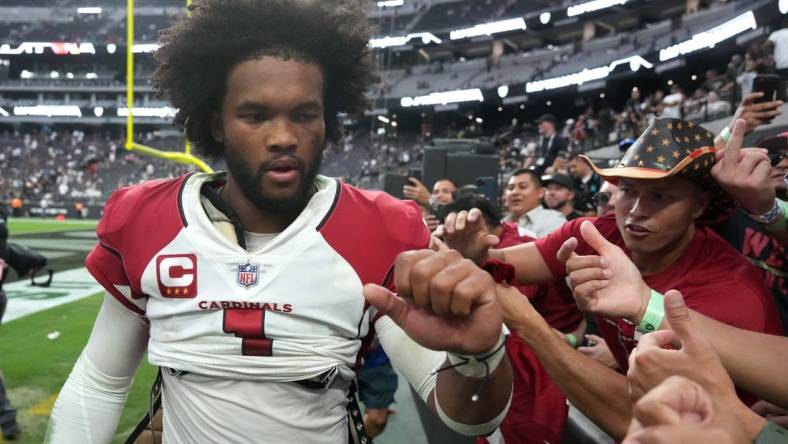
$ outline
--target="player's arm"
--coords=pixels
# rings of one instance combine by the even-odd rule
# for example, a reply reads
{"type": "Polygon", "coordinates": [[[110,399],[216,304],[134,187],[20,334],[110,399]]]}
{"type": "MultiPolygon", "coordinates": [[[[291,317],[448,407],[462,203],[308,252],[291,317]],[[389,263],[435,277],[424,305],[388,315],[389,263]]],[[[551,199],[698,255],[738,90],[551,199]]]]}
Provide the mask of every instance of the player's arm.
{"type": "Polygon", "coordinates": [[[403,253],[397,258],[394,274],[394,282],[399,294],[395,294],[385,288],[369,284],[364,289],[365,298],[385,317],[378,320],[376,326],[381,343],[393,364],[403,372],[420,395],[448,426],[462,434],[476,436],[491,433],[505,416],[512,393],[512,374],[503,346],[502,321],[501,312],[495,296],[495,284],[490,275],[455,252],[442,247],[440,251],[422,250],[403,253]],[[434,374],[435,370],[446,368],[434,374]]]}
{"type": "Polygon", "coordinates": [[[50,419],[45,443],[109,443],[114,436],[133,377],[147,347],[148,335],[148,324],[144,317],[129,310],[112,296],[106,294],[87,345],[78,359],[56,402],[50,419]]]}
{"type": "Polygon", "coordinates": [[[437,372],[435,370],[452,365],[448,360],[446,352],[430,350],[420,345],[412,339],[388,317],[382,317],[376,323],[375,328],[381,345],[389,356],[393,365],[404,376],[426,404],[451,428],[459,433],[474,436],[488,435],[499,425],[508,409],[508,405],[511,400],[511,370],[507,359],[501,359],[482,388],[482,378],[464,376],[454,369],[437,372]],[[478,401],[473,401],[474,395],[478,395],[478,401]]]}
{"type": "Polygon", "coordinates": [[[505,321],[514,334],[519,334],[532,349],[547,372],[572,404],[615,439],[621,439],[625,435],[631,419],[632,405],[625,376],[611,369],[598,361],[583,354],[570,347],[567,342],[558,336],[524,296],[514,287],[499,287],[498,299],[503,308],[505,321]]]}

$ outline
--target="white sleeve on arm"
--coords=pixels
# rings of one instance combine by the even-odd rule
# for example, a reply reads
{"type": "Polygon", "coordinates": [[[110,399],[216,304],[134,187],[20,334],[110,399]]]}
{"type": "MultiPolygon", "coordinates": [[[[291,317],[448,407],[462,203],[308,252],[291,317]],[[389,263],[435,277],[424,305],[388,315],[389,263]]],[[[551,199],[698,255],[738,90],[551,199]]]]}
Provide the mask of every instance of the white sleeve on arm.
{"type": "Polygon", "coordinates": [[[55,404],[49,423],[45,443],[77,443],[100,444],[112,442],[134,374],[147,347],[148,335],[148,324],[145,318],[127,309],[111,295],[106,294],[87,345],[78,359],[55,404]]]}
{"type": "Polygon", "coordinates": [[[434,371],[442,365],[446,359],[446,352],[434,351],[421,346],[412,339],[386,315],[376,321],[375,328],[380,343],[386,353],[389,357],[393,366],[403,374],[410,384],[418,393],[422,400],[426,403],[429,395],[436,386],[437,376],[434,371]]]}

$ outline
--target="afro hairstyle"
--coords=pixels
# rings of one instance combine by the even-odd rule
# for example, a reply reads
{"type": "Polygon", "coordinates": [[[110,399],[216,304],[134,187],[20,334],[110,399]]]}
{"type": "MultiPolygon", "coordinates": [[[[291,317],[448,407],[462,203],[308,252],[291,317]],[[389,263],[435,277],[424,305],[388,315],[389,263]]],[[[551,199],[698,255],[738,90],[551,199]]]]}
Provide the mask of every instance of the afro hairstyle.
{"type": "Polygon", "coordinates": [[[161,33],[161,46],[155,54],[158,67],[151,80],[159,97],[168,100],[179,110],[175,118],[176,126],[183,128],[198,152],[210,158],[220,158],[224,150],[223,144],[215,140],[211,133],[211,119],[220,109],[230,71],[240,63],[267,55],[317,64],[323,72],[325,89],[324,94],[326,137],[335,142],[340,136],[338,113],[355,113],[363,110],[366,105],[365,91],[375,79],[375,68],[368,50],[371,27],[361,0],[196,0],[190,7],[190,15],[185,15],[176,20],[173,25],[161,33]]]}

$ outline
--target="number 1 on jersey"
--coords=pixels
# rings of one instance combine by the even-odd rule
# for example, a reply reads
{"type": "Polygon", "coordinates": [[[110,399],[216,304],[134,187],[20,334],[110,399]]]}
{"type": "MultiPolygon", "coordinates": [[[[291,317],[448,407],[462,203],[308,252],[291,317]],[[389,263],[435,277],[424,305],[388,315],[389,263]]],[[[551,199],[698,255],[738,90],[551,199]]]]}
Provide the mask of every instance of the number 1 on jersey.
{"type": "Polygon", "coordinates": [[[237,337],[242,338],[242,354],[246,356],[272,356],[272,346],[273,340],[265,337],[265,310],[253,309],[224,309],[223,328],[224,332],[233,334],[237,337]]]}

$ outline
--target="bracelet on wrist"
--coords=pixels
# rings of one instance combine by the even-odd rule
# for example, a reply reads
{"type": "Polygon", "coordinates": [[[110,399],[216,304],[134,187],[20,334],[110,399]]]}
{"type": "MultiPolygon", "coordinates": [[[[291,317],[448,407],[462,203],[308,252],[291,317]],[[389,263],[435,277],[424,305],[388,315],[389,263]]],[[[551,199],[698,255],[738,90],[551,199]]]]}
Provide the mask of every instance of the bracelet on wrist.
{"type": "Polygon", "coordinates": [[[730,142],[731,138],[732,138],[732,134],[729,128],[729,127],[726,126],[720,133],[719,135],[726,143],[730,142]]]}
{"type": "Polygon", "coordinates": [[[775,198],[772,207],[766,212],[762,214],[758,215],[752,214],[743,209],[743,211],[752,219],[761,224],[766,225],[770,225],[778,221],[784,214],[783,208],[780,199],[775,198]]]}
{"type": "Polygon", "coordinates": [[[665,318],[664,305],[664,296],[660,293],[652,289],[650,298],[646,310],[637,326],[637,331],[644,333],[649,333],[658,330],[665,318]]]}
{"type": "Polygon", "coordinates": [[[572,348],[577,349],[579,344],[578,341],[577,336],[572,333],[567,333],[566,332],[565,337],[567,341],[572,348]]]}
{"type": "Polygon", "coordinates": [[[764,224],[764,229],[769,232],[778,233],[784,231],[788,228],[788,202],[783,201],[779,199],[776,199],[776,204],[779,208],[780,215],[773,222],[768,224],[764,224]]]}
{"type": "Polygon", "coordinates": [[[772,422],[767,422],[766,426],[761,431],[755,440],[755,444],[783,444],[788,442],[788,432],[787,430],[772,422]]]}

